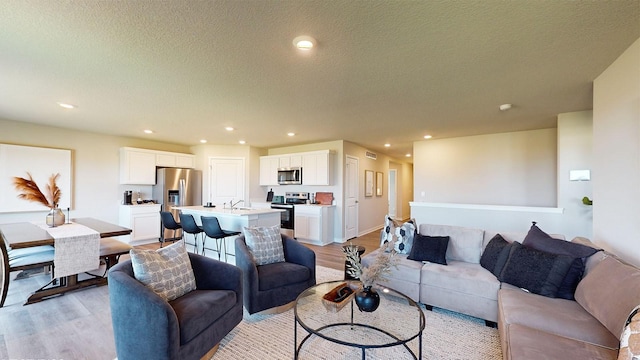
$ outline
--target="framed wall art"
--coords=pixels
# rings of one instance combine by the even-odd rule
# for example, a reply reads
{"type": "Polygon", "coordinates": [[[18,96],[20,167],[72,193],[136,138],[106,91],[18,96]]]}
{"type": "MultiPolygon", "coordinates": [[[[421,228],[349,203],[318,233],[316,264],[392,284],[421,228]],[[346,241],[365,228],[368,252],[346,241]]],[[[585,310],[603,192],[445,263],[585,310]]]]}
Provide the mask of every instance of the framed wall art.
{"type": "Polygon", "coordinates": [[[376,196],[380,197],[381,196],[383,195],[383,173],[381,172],[376,172],[376,196]]]}
{"type": "Polygon", "coordinates": [[[374,172],[371,170],[365,170],[365,197],[371,197],[373,196],[374,188],[374,172]]]}

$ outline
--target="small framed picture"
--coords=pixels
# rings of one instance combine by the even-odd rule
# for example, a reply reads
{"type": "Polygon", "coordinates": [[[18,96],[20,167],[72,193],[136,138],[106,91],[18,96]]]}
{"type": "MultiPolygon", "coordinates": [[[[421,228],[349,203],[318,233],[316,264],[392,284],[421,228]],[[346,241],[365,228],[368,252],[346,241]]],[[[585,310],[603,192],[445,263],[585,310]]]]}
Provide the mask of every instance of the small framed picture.
{"type": "Polygon", "coordinates": [[[365,197],[371,197],[373,196],[374,188],[374,172],[371,170],[365,170],[365,197]]]}
{"type": "Polygon", "coordinates": [[[381,172],[376,172],[376,196],[380,197],[381,196],[383,195],[383,173],[381,172]]]}

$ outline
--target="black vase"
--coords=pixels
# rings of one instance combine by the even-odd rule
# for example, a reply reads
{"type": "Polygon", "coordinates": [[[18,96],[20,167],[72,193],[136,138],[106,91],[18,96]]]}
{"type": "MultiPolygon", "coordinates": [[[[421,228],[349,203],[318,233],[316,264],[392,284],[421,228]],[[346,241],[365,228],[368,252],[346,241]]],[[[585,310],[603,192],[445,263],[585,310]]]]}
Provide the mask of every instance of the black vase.
{"type": "Polygon", "coordinates": [[[371,288],[371,286],[367,286],[362,290],[357,292],[355,296],[355,301],[360,311],[371,312],[375,311],[378,307],[380,303],[380,297],[376,290],[371,288]]]}

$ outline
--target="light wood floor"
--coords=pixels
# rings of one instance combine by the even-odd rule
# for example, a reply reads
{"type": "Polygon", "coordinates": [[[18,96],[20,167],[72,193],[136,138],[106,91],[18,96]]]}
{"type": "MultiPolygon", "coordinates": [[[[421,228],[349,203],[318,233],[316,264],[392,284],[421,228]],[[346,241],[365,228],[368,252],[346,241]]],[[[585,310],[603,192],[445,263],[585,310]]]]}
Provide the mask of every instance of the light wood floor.
{"type": "MultiPolygon", "coordinates": [[[[26,306],[22,305],[29,294],[48,282],[48,275],[36,274],[20,280],[14,280],[18,273],[14,271],[11,275],[11,280],[5,306],[0,309],[0,359],[74,359],[111,360],[116,357],[110,313],[108,287],[89,288],[73,292],[26,306]]],[[[342,251],[343,244],[330,244],[322,247],[310,245],[306,245],[315,251],[317,265],[344,271],[344,255],[342,251]]],[[[379,246],[379,230],[352,240],[353,244],[365,246],[366,254],[379,246]]],[[[144,248],[158,248],[159,242],[142,246],[144,248]]],[[[217,258],[216,253],[206,255],[217,258]]]]}

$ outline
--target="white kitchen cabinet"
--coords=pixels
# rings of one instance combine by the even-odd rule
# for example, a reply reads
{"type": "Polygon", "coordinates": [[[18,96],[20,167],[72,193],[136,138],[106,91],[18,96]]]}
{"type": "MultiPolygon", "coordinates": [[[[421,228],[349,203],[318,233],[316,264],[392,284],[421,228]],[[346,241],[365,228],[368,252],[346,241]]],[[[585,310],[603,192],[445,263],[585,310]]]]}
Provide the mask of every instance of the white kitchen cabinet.
{"type": "Polygon", "coordinates": [[[195,168],[195,155],[135,148],[124,147],[120,149],[120,183],[134,185],[155,185],[156,167],[195,168]]]}
{"type": "Polygon", "coordinates": [[[121,239],[131,244],[137,244],[158,241],[161,235],[160,204],[146,204],[142,205],[121,205],[119,211],[119,225],[132,229],[131,235],[121,237],[121,239]]]}
{"type": "Polygon", "coordinates": [[[302,179],[303,185],[331,185],[330,180],[331,180],[330,151],[320,151],[318,152],[304,153],[302,156],[302,179]]]}
{"type": "Polygon", "coordinates": [[[303,242],[307,242],[319,245],[324,245],[333,242],[333,218],[334,206],[310,205],[296,205],[294,211],[295,220],[294,221],[294,232],[296,239],[303,242]]]}
{"type": "Polygon", "coordinates": [[[278,185],[277,176],[277,170],[279,166],[279,162],[280,160],[278,156],[261,156],[260,159],[260,185],[271,186],[278,185]]]}
{"type": "Polygon", "coordinates": [[[152,152],[131,148],[120,148],[120,184],[147,185],[155,185],[156,154],[152,152]]]}

